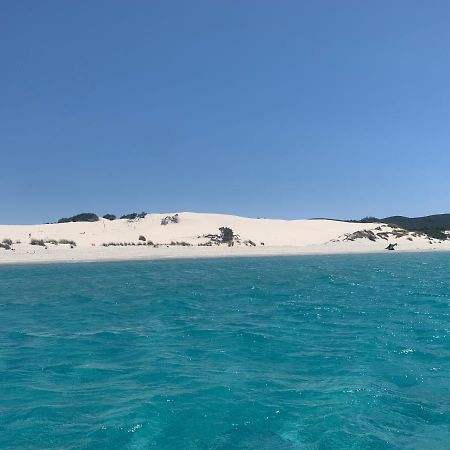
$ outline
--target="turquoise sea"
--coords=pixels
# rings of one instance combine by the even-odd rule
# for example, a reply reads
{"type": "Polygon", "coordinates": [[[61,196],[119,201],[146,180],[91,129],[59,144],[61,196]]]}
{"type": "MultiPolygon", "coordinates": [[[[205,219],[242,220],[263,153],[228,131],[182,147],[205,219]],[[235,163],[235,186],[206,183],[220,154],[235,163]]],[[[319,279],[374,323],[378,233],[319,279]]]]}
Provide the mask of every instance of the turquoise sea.
{"type": "Polygon", "coordinates": [[[0,448],[5,449],[422,449],[450,449],[450,253],[392,254],[319,256],[68,264],[0,267],[0,448]]]}

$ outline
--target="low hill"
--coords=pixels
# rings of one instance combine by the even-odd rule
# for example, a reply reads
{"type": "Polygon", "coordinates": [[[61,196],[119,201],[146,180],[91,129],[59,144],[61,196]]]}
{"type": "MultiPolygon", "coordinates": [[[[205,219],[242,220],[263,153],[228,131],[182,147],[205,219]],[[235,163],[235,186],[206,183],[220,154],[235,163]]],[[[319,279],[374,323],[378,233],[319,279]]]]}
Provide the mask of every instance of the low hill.
{"type": "Polygon", "coordinates": [[[388,223],[395,224],[403,228],[410,229],[419,229],[424,228],[433,229],[450,230],[450,214],[437,214],[439,215],[434,215],[419,217],[413,217],[413,218],[402,216],[394,216],[388,217],[381,219],[384,223],[388,223]]]}
{"type": "Polygon", "coordinates": [[[433,215],[419,217],[391,216],[383,218],[368,217],[355,221],[350,222],[365,223],[384,223],[397,226],[409,231],[420,231],[426,233],[428,236],[440,239],[447,239],[448,235],[443,232],[449,230],[450,230],[450,214],[439,214],[433,215]]]}

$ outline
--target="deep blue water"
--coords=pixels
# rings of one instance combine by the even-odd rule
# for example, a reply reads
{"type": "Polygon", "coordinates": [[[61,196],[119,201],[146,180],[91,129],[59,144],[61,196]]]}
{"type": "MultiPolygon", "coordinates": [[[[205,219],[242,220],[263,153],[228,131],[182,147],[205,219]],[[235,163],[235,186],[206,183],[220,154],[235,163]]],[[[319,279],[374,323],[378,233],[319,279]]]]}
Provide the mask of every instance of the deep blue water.
{"type": "Polygon", "coordinates": [[[162,261],[0,267],[0,448],[184,449],[449,449],[450,441],[450,254],[390,254],[373,255],[162,261]]]}

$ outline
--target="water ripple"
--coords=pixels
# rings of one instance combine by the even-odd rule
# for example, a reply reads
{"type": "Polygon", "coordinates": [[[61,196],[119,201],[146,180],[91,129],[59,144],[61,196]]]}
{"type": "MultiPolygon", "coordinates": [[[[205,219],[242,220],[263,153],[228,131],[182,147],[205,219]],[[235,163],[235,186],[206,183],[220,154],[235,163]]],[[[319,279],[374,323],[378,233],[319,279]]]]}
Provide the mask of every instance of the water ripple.
{"type": "Polygon", "coordinates": [[[7,267],[0,267],[0,301],[2,321],[0,336],[0,448],[237,449],[448,449],[450,417],[450,255],[444,254],[403,254],[143,262],[7,267]]]}

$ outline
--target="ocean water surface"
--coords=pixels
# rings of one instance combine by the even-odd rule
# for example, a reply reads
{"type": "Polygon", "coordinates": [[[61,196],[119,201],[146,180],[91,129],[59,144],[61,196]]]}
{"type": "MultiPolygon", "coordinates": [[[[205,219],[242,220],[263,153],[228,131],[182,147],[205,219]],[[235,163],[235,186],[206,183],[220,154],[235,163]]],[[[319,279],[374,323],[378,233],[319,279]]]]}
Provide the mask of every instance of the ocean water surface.
{"type": "Polygon", "coordinates": [[[7,449],[347,449],[450,449],[450,254],[402,254],[394,253],[374,255],[317,256],[45,265],[0,267],[0,448],[7,449]]]}

